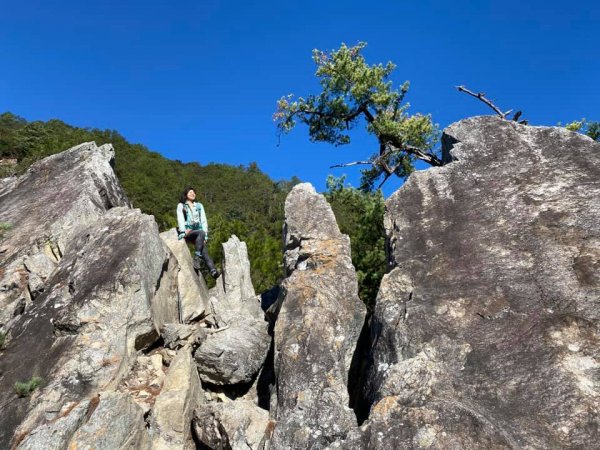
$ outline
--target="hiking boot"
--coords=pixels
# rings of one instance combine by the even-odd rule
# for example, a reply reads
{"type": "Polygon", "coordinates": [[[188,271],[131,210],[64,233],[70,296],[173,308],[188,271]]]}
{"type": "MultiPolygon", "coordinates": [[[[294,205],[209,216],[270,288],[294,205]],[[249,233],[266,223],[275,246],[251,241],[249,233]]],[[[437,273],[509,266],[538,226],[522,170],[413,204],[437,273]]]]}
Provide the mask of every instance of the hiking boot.
{"type": "Polygon", "coordinates": [[[210,273],[210,274],[213,279],[217,279],[221,274],[217,269],[213,269],[210,273]]]}
{"type": "Polygon", "coordinates": [[[200,255],[194,255],[193,260],[193,268],[200,271],[202,258],[200,255]]]}

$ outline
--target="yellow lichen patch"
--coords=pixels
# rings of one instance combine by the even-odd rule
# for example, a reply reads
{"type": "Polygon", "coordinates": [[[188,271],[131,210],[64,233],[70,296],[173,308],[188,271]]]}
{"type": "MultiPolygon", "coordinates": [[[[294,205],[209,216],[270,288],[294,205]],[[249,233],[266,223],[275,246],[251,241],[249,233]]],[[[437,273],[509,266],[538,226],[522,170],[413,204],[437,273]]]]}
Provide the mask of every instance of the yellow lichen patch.
{"type": "Polygon", "coordinates": [[[371,410],[371,416],[374,420],[376,418],[378,419],[382,419],[389,415],[390,410],[395,409],[398,405],[398,396],[389,396],[383,398],[376,404],[375,404],[371,410]]]}

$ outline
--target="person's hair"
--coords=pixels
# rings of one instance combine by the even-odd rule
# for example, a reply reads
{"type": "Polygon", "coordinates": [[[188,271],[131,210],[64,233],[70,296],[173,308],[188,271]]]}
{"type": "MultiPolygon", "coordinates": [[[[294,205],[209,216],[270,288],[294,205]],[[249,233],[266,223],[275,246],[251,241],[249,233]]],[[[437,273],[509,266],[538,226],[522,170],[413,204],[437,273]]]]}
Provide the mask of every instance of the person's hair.
{"type": "Polygon", "coordinates": [[[187,186],[182,192],[180,196],[180,203],[185,204],[185,203],[187,200],[187,195],[190,190],[195,190],[193,187],[189,186],[187,186]]]}

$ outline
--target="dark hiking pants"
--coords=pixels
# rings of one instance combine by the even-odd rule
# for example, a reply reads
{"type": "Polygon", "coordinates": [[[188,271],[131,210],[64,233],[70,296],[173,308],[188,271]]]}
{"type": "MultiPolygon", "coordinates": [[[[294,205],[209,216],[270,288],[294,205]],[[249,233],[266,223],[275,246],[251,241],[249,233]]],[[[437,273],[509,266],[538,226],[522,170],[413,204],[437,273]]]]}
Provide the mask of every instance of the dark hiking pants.
{"type": "Polygon", "coordinates": [[[188,233],[185,237],[186,241],[193,242],[195,246],[196,254],[201,255],[205,262],[210,272],[212,272],[216,270],[214,263],[208,253],[207,247],[205,244],[205,232],[201,230],[193,230],[188,233]]]}

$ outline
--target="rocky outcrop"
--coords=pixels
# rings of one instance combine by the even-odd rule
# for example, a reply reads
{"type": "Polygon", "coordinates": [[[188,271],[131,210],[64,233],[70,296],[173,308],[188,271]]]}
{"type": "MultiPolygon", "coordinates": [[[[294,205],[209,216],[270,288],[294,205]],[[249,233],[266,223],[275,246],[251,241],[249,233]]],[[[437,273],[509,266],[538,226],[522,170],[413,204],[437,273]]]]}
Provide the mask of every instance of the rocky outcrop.
{"type": "Polygon", "coordinates": [[[0,184],[0,221],[9,227],[0,244],[0,257],[2,264],[0,271],[0,328],[9,329],[14,318],[20,314],[28,304],[44,290],[44,283],[73,239],[82,230],[94,231],[97,221],[105,211],[115,206],[129,206],[129,202],[120,187],[111,166],[115,153],[110,145],[98,147],[93,143],[86,143],[59,154],[47,158],[35,164],[22,176],[0,184]]]}
{"type": "Polygon", "coordinates": [[[156,450],[195,449],[196,447],[191,434],[191,426],[194,410],[199,409],[204,401],[202,390],[196,367],[188,347],[183,347],[172,362],[160,393],[157,397],[151,413],[150,424],[150,435],[152,439],[152,449],[156,450]]]}
{"type": "Polygon", "coordinates": [[[199,346],[194,355],[202,381],[219,385],[227,385],[250,382],[256,375],[265,361],[271,340],[268,331],[268,325],[260,305],[260,298],[255,294],[250,277],[250,269],[246,245],[233,235],[223,246],[224,258],[223,274],[217,281],[217,285],[210,300],[215,320],[220,329],[207,335],[206,340],[199,346]]]}
{"type": "Polygon", "coordinates": [[[178,293],[181,315],[180,319],[182,323],[188,323],[209,314],[208,303],[209,298],[207,286],[203,278],[197,276],[193,268],[191,255],[185,240],[179,240],[175,228],[159,234],[174,255],[179,265],[178,282],[178,293]]]}
{"type": "Polygon", "coordinates": [[[269,414],[258,407],[256,387],[250,388],[265,359],[271,340],[260,304],[252,286],[245,244],[234,237],[224,244],[225,269],[217,287],[209,294],[205,283],[193,269],[188,246],[171,231],[159,235],[154,218],[131,208],[110,166],[114,154],[110,146],[97,147],[91,142],[38,162],[24,176],[0,182],[0,221],[11,226],[0,242],[3,264],[0,270],[0,331],[4,340],[0,355],[0,447],[13,449],[122,448],[196,448],[191,419],[213,414],[212,424],[223,422],[220,429],[229,430],[228,442],[253,446],[262,438],[269,414]],[[202,389],[198,368],[204,379],[220,385],[221,392],[202,389]],[[237,395],[229,386],[241,383],[249,384],[237,395]],[[228,399],[227,409],[211,403],[228,399]],[[14,390],[17,382],[23,382],[19,398],[14,390]],[[228,400],[243,395],[239,403],[228,400]]]}
{"type": "Polygon", "coordinates": [[[83,145],[36,163],[24,177],[0,180],[0,221],[13,225],[0,239],[0,331],[6,339],[0,356],[0,448],[24,449],[113,448],[333,449],[460,448],[591,448],[596,445],[600,399],[600,309],[600,145],[565,129],[529,127],[487,116],[454,123],[443,135],[445,166],[411,175],[405,185],[388,200],[386,217],[390,270],[383,280],[369,326],[370,344],[356,350],[366,311],[359,299],[348,237],[340,233],[329,205],[309,184],[296,185],[285,202],[284,282],[261,300],[271,323],[267,322],[252,284],[246,245],[234,236],[224,244],[224,273],[210,292],[194,271],[187,246],[170,231],[159,235],[154,219],[130,207],[111,170],[111,146],[83,145]],[[367,371],[358,377],[362,352],[369,353],[367,371]],[[15,381],[42,383],[21,386],[17,397],[15,381]],[[349,407],[351,390],[356,413],[349,407]]]}
{"type": "Polygon", "coordinates": [[[72,251],[66,251],[53,274],[46,283],[47,288],[19,317],[10,329],[10,339],[0,359],[0,368],[2,372],[0,396],[10,414],[2,415],[2,431],[11,431],[10,421],[28,416],[19,428],[19,433],[25,433],[50,420],[68,403],[82,401],[95,392],[116,386],[135,361],[136,353],[157,339],[163,323],[177,321],[179,316],[176,300],[177,291],[175,265],[159,237],[153,218],[127,208],[113,208],[96,221],[95,233],[83,231],[72,240],[72,251]],[[34,376],[43,378],[45,386],[32,397],[31,404],[25,399],[14,401],[12,385],[18,381],[26,381],[34,376]]]}
{"type": "MultiPolygon", "coordinates": [[[[97,147],[92,142],[42,160],[1,192],[0,220],[12,225],[0,244],[5,264],[2,268],[2,309],[11,318],[2,322],[1,331],[9,336],[0,356],[0,447],[5,448],[21,443],[26,448],[44,448],[50,435],[62,443],[69,442],[84,423],[92,427],[90,400],[102,392],[101,398],[109,398],[134,364],[139,350],[144,349],[158,338],[161,327],[166,323],[179,321],[176,262],[171,253],[158,236],[157,226],[153,218],[130,208],[110,165],[114,153],[110,146],[97,147]],[[16,398],[14,388],[15,382],[27,382],[34,377],[42,378],[41,386],[30,397],[16,398]],[[14,308],[14,299],[22,304],[14,308]]],[[[110,417],[110,413],[104,411],[119,402],[100,402],[95,417],[110,417]]],[[[142,409],[138,406],[143,425],[142,409]]]]}
{"type": "Polygon", "coordinates": [[[393,268],[383,279],[372,322],[373,363],[367,388],[371,406],[369,420],[331,448],[590,448],[596,446],[600,400],[600,339],[600,276],[600,145],[581,135],[559,128],[529,127],[491,117],[478,117],[455,123],[444,132],[444,153],[452,164],[411,175],[406,184],[387,201],[386,221],[393,268]]]}
{"type": "Polygon", "coordinates": [[[276,383],[272,405],[271,417],[276,421],[270,448],[323,448],[335,439],[344,437],[349,430],[356,426],[356,415],[349,407],[348,378],[352,357],[365,318],[365,307],[358,297],[356,274],[351,262],[349,238],[340,232],[331,209],[322,195],[317,194],[310,184],[300,184],[293,188],[285,203],[285,264],[288,276],[283,282],[279,301],[271,308],[279,310],[274,332],[275,348],[274,358],[276,383]]]}

